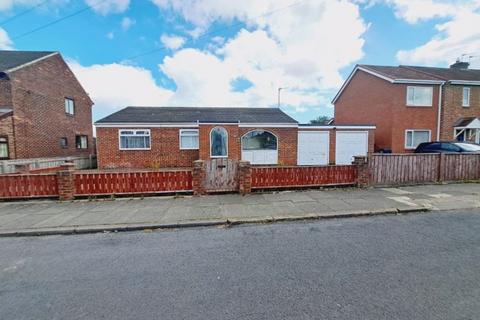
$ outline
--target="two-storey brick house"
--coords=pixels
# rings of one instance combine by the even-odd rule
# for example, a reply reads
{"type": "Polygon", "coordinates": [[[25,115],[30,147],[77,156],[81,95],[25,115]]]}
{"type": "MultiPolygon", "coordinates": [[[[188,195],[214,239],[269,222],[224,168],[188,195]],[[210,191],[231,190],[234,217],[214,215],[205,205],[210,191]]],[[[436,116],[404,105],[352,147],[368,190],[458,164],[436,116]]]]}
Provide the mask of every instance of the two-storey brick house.
{"type": "Polygon", "coordinates": [[[457,62],[449,68],[443,68],[408,66],[391,66],[357,65],[333,100],[335,111],[334,124],[339,125],[356,124],[354,125],[371,124],[376,125],[375,144],[376,151],[384,151],[397,153],[410,152],[416,148],[419,143],[429,141],[449,141],[456,140],[480,143],[480,70],[468,69],[468,63],[457,62]]]}
{"type": "Polygon", "coordinates": [[[93,144],[92,111],[92,101],[61,56],[58,52],[0,51],[0,159],[14,159],[48,157],[86,155],[94,153],[93,144]]]}

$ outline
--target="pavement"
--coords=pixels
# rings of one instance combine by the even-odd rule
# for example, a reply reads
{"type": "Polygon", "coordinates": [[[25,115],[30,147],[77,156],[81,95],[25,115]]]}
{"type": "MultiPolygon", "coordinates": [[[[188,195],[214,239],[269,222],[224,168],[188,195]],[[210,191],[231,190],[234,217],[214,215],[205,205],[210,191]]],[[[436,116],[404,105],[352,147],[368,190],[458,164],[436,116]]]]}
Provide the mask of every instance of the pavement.
{"type": "Polygon", "coordinates": [[[406,320],[417,319],[454,320],[478,319],[480,314],[480,209],[419,214],[367,217],[360,219],[333,219],[318,221],[244,225],[233,228],[196,228],[166,231],[106,233],[61,236],[0,238],[0,319],[30,320],[57,319],[188,319],[229,320],[276,319],[280,320],[343,319],[347,320],[386,319],[406,320]]]}
{"type": "Polygon", "coordinates": [[[309,219],[318,219],[378,215],[440,210],[480,208],[480,184],[474,183],[460,184],[429,185],[392,188],[372,188],[368,189],[348,188],[262,193],[254,193],[244,196],[236,194],[213,195],[198,197],[191,196],[171,197],[128,198],[110,200],[82,200],[63,202],[50,200],[0,203],[0,236],[19,236],[82,233],[109,231],[124,231],[150,229],[255,223],[309,219]]]}

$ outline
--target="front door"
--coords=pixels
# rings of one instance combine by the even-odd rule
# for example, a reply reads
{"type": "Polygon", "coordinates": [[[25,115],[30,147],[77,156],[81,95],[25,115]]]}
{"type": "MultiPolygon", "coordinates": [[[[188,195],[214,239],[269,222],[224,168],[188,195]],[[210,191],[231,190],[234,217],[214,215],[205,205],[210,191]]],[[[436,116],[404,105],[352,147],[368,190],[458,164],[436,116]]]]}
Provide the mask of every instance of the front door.
{"type": "Polygon", "coordinates": [[[225,158],[217,158],[206,161],[206,167],[205,188],[207,192],[221,192],[238,191],[238,162],[236,161],[225,158]]]}

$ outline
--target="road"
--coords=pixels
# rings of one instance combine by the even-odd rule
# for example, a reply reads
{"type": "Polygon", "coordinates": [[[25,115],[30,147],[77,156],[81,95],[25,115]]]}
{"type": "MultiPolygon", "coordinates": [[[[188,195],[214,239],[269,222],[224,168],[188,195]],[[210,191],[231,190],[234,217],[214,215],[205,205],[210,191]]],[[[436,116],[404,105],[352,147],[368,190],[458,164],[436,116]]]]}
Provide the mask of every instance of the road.
{"type": "Polygon", "coordinates": [[[478,319],[480,312],[480,212],[463,211],[318,221],[314,222],[240,226],[228,229],[203,228],[172,231],[140,232],[0,239],[0,319],[283,319],[478,319]]]}

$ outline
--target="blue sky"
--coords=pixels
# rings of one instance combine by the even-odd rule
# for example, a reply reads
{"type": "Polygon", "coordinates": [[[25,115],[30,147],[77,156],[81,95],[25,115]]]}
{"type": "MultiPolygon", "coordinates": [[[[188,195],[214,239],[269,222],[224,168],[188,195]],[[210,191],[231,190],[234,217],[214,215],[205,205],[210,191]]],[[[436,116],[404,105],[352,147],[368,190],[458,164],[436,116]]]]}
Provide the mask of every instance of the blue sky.
{"type": "Polygon", "coordinates": [[[464,53],[471,56],[472,67],[480,66],[480,33],[471,26],[480,25],[480,1],[476,0],[275,0],[246,0],[241,2],[205,0],[0,0],[0,49],[60,51],[95,102],[94,121],[127,105],[213,106],[277,106],[277,87],[282,87],[281,108],[302,123],[321,115],[333,116],[333,110],[330,101],[356,63],[392,65],[405,64],[446,66],[464,53]],[[89,9],[41,30],[31,31],[88,7],[89,9]]]}

